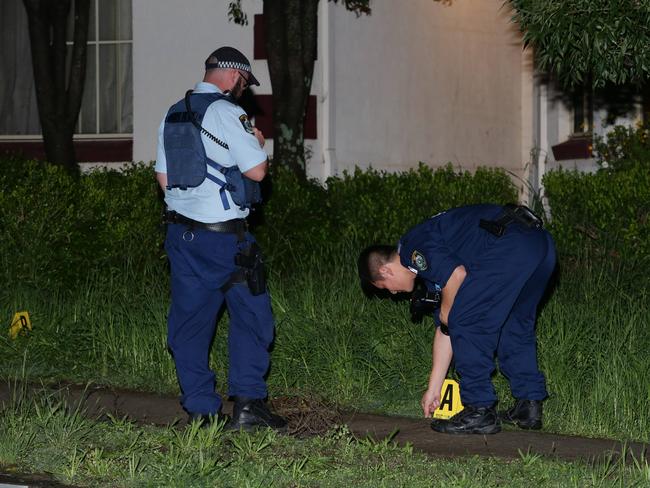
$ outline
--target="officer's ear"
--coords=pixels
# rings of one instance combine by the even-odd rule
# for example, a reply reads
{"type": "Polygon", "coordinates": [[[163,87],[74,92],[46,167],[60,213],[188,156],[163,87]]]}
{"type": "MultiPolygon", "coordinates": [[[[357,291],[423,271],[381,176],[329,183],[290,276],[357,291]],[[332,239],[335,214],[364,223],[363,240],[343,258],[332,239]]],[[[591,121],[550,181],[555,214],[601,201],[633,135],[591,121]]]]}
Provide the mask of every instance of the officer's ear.
{"type": "Polygon", "coordinates": [[[381,280],[394,276],[394,272],[389,262],[381,265],[378,269],[379,277],[380,275],[381,280]]]}

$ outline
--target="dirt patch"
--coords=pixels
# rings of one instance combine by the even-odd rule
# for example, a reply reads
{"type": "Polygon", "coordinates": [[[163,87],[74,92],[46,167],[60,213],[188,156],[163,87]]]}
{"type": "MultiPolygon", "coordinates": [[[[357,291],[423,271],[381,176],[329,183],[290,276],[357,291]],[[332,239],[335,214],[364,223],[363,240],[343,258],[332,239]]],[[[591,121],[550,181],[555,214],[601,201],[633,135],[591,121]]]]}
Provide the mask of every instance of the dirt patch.
{"type": "Polygon", "coordinates": [[[342,414],[337,408],[313,396],[299,397],[284,397],[273,398],[270,403],[274,411],[278,414],[286,418],[288,422],[288,434],[297,437],[306,437],[324,434],[335,426],[342,424],[342,414]]]}
{"type": "MultiPolygon", "coordinates": [[[[453,436],[432,432],[428,419],[366,414],[359,412],[342,412],[326,402],[315,397],[304,396],[300,397],[279,397],[271,400],[271,405],[276,412],[289,420],[289,434],[299,437],[303,437],[323,434],[337,425],[347,425],[350,431],[358,437],[371,436],[375,439],[380,440],[390,436],[397,444],[409,444],[420,451],[436,457],[481,456],[517,459],[524,453],[538,454],[546,457],[570,461],[576,460],[591,461],[624,457],[630,462],[650,462],[650,447],[642,443],[558,435],[544,432],[533,432],[517,430],[507,430],[492,436],[463,435],[453,436]]],[[[180,406],[177,396],[156,394],[91,386],[59,385],[55,388],[45,388],[41,385],[29,385],[24,389],[0,381],[0,403],[13,401],[17,390],[29,395],[42,390],[56,390],[57,397],[93,418],[104,418],[106,414],[127,418],[137,423],[184,426],[187,421],[187,416],[180,406]]],[[[232,402],[224,402],[223,411],[228,414],[232,413],[232,402]]]]}
{"type": "MultiPolygon", "coordinates": [[[[15,485],[16,487],[25,486],[32,488],[75,488],[71,485],[64,485],[53,480],[51,476],[43,474],[22,474],[0,473],[0,484],[5,484],[5,486],[10,486],[15,485]]],[[[12,467],[6,467],[2,469],[9,471],[12,467]]]]}

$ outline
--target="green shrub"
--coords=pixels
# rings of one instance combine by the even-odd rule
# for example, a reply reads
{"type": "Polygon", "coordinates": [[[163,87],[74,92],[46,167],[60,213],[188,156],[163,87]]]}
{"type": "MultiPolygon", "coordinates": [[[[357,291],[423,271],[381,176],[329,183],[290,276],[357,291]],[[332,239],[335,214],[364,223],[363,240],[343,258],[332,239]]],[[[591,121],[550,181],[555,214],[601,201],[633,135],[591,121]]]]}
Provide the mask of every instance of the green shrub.
{"type": "Polygon", "coordinates": [[[619,171],[629,169],[638,164],[644,165],[649,171],[650,153],[650,126],[642,124],[635,127],[623,126],[616,126],[604,137],[596,137],[595,142],[595,150],[597,163],[603,169],[610,171],[619,171]]]}
{"type": "Polygon", "coordinates": [[[83,281],[93,272],[106,276],[124,269],[125,263],[140,269],[148,262],[161,256],[160,202],[156,195],[157,185],[150,165],[134,165],[122,172],[102,170],[74,177],[58,166],[9,158],[0,161],[0,252],[5,280],[26,282],[37,286],[72,285],[83,281]]]}
{"type": "Polygon", "coordinates": [[[83,242],[78,232],[76,206],[81,194],[79,184],[60,167],[29,161],[6,160],[2,171],[0,201],[0,255],[6,280],[49,283],[55,276],[67,281],[84,265],[87,258],[83,251],[83,242]]]}
{"type": "Polygon", "coordinates": [[[630,166],[624,171],[602,171],[592,174],[561,170],[549,172],[544,176],[544,183],[552,218],[549,227],[561,251],[565,253],[576,254],[580,252],[587,246],[609,256],[625,255],[630,258],[647,256],[650,252],[650,174],[647,164],[641,162],[630,166]]]}
{"type": "MultiPolygon", "coordinates": [[[[125,264],[137,271],[149,263],[163,263],[161,213],[162,206],[152,166],[142,164],[129,166],[125,171],[97,170],[76,178],[51,165],[8,159],[0,162],[3,194],[1,198],[3,254],[6,269],[28,281],[39,284],[61,283],[72,284],[92,272],[107,276],[124,269],[125,264]]],[[[394,242],[411,226],[423,219],[449,207],[472,203],[487,202],[504,203],[516,201],[516,190],[508,176],[501,170],[479,169],[474,173],[453,170],[451,166],[434,170],[422,164],[417,168],[399,174],[372,170],[360,170],[327,179],[325,187],[316,181],[301,182],[284,168],[274,168],[266,204],[253,215],[256,234],[273,262],[288,269],[296,256],[317,254],[326,259],[328,254],[339,252],[341,245],[363,246],[373,241],[394,242]]]]}
{"type": "Polygon", "coordinates": [[[272,167],[272,176],[264,181],[264,202],[261,207],[254,210],[249,220],[254,222],[253,231],[256,237],[261,243],[266,255],[277,261],[310,250],[312,244],[326,240],[330,233],[330,219],[326,212],[327,190],[316,181],[300,182],[291,171],[283,167],[272,167]]]}
{"type": "MultiPolygon", "coordinates": [[[[98,170],[74,178],[58,167],[31,161],[0,159],[0,258],[6,279],[18,279],[39,285],[72,284],[85,280],[90,273],[111,277],[127,267],[136,273],[147,266],[164,267],[163,228],[160,223],[161,200],[151,164],[133,164],[123,171],[98,170]]],[[[506,172],[496,169],[479,169],[473,173],[455,170],[450,166],[434,170],[422,164],[416,168],[400,173],[358,169],[327,180],[325,186],[315,181],[300,182],[285,168],[274,168],[266,202],[252,217],[258,223],[254,230],[275,270],[281,272],[293,270],[295,260],[314,255],[327,262],[343,248],[357,249],[373,242],[394,242],[410,227],[425,218],[450,207],[481,202],[508,203],[516,200],[516,189],[506,172]]],[[[623,171],[603,171],[593,174],[559,171],[546,174],[545,184],[552,215],[551,230],[562,253],[579,253],[587,242],[597,249],[635,256],[649,255],[650,174],[640,162],[623,171]]]]}
{"type": "Polygon", "coordinates": [[[357,168],[352,173],[344,172],[342,176],[328,178],[324,187],[316,181],[299,183],[291,173],[282,168],[274,168],[272,196],[264,207],[264,222],[255,232],[275,261],[286,255],[324,254],[333,248],[340,249],[339,244],[364,246],[375,241],[394,242],[410,227],[430,216],[451,207],[474,203],[506,203],[516,201],[516,188],[503,170],[480,168],[473,174],[467,171],[456,171],[450,166],[434,170],[421,163],[417,168],[398,173],[389,173],[371,169],[364,171],[357,168]]]}
{"type": "Polygon", "coordinates": [[[94,258],[93,263],[97,268],[115,267],[119,268],[126,261],[137,269],[141,269],[146,262],[162,255],[162,229],[161,218],[162,206],[152,165],[134,164],[121,171],[99,169],[81,177],[81,189],[82,195],[78,208],[78,214],[85,232],[87,250],[94,258]]]}
{"type": "Polygon", "coordinates": [[[516,189],[507,175],[501,170],[480,168],[473,174],[467,171],[454,171],[451,165],[434,170],[421,163],[417,168],[400,173],[389,173],[372,170],[364,171],[357,169],[351,174],[345,172],[341,178],[331,178],[327,179],[328,193],[328,207],[331,214],[337,217],[336,227],[338,232],[346,236],[346,240],[361,243],[376,241],[394,242],[410,227],[439,212],[452,207],[475,203],[510,203],[516,201],[516,189]]]}

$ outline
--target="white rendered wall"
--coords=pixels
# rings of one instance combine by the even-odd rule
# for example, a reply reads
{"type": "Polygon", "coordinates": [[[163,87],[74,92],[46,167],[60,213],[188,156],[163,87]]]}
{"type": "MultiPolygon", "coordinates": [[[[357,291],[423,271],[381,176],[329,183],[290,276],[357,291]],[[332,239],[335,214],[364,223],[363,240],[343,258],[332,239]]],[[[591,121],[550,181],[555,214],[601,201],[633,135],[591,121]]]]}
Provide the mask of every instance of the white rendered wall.
{"type": "Polygon", "coordinates": [[[532,98],[532,71],[527,77],[522,74],[528,54],[523,52],[520,33],[510,21],[510,13],[501,0],[454,0],[450,6],[428,0],[411,0],[402,2],[374,0],[372,15],[358,19],[339,8],[332,8],[335,30],[336,129],[335,142],[338,171],[358,165],[399,171],[414,166],[420,161],[435,166],[449,162],[469,169],[478,165],[499,166],[521,173],[532,142],[532,101],[522,104],[522,94],[532,98]]]}
{"type": "Polygon", "coordinates": [[[245,0],[241,3],[249,15],[249,25],[243,27],[227,21],[227,0],[133,0],[133,13],[134,141],[134,160],[150,161],[156,158],[157,130],[160,122],[170,105],[178,100],[203,77],[204,71],[203,63],[212,51],[223,45],[230,45],[242,51],[251,61],[253,70],[261,85],[254,90],[259,93],[271,93],[270,84],[266,62],[253,60],[253,15],[262,11],[262,1],[245,0]]]}
{"type": "MultiPolygon", "coordinates": [[[[501,0],[454,0],[449,7],[430,0],[372,0],[373,15],[358,18],[341,6],[322,0],[320,6],[318,60],[315,67],[312,91],[317,97],[318,141],[306,141],[311,154],[307,172],[312,176],[324,178],[355,166],[400,170],[415,166],[421,161],[434,166],[450,163],[472,169],[478,165],[501,166],[522,175],[532,141],[531,74],[527,73],[527,53],[523,52],[519,32],[510,22],[510,13],[501,0]]],[[[243,0],[242,5],[249,16],[249,26],[242,27],[227,21],[227,0],[133,0],[134,120],[134,160],[155,160],[157,129],[164,112],[203,76],[203,60],[220,45],[234,45],[248,56],[261,86],[254,89],[257,94],[270,94],[271,90],[266,61],[253,61],[253,15],[262,11],[262,0],[243,0]]],[[[272,142],[268,140],[267,152],[272,153],[272,142]]]]}

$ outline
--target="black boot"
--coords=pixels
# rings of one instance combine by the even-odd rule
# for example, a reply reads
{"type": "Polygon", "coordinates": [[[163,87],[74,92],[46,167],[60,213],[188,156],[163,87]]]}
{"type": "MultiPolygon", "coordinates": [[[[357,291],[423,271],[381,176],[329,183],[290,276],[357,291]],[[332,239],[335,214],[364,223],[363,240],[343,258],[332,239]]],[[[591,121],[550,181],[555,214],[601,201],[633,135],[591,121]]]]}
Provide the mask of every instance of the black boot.
{"type": "Polygon", "coordinates": [[[287,421],[282,417],[271,412],[263,399],[254,399],[243,397],[234,397],[233,418],[227,427],[228,429],[250,431],[259,428],[267,427],[279,431],[285,430],[287,426],[287,421]]]}
{"type": "Polygon", "coordinates": [[[437,432],[452,434],[494,434],[501,431],[501,427],[499,419],[494,406],[488,407],[480,407],[466,406],[463,410],[447,420],[438,419],[434,419],[431,424],[431,428],[437,432]]]}
{"type": "Polygon", "coordinates": [[[532,429],[537,430],[542,428],[542,417],[543,409],[541,400],[527,400],[519,399],[513,407],[506,411],[498,413],[500,418],[504,423],[514,424],[523,429],[532,429]]]}

